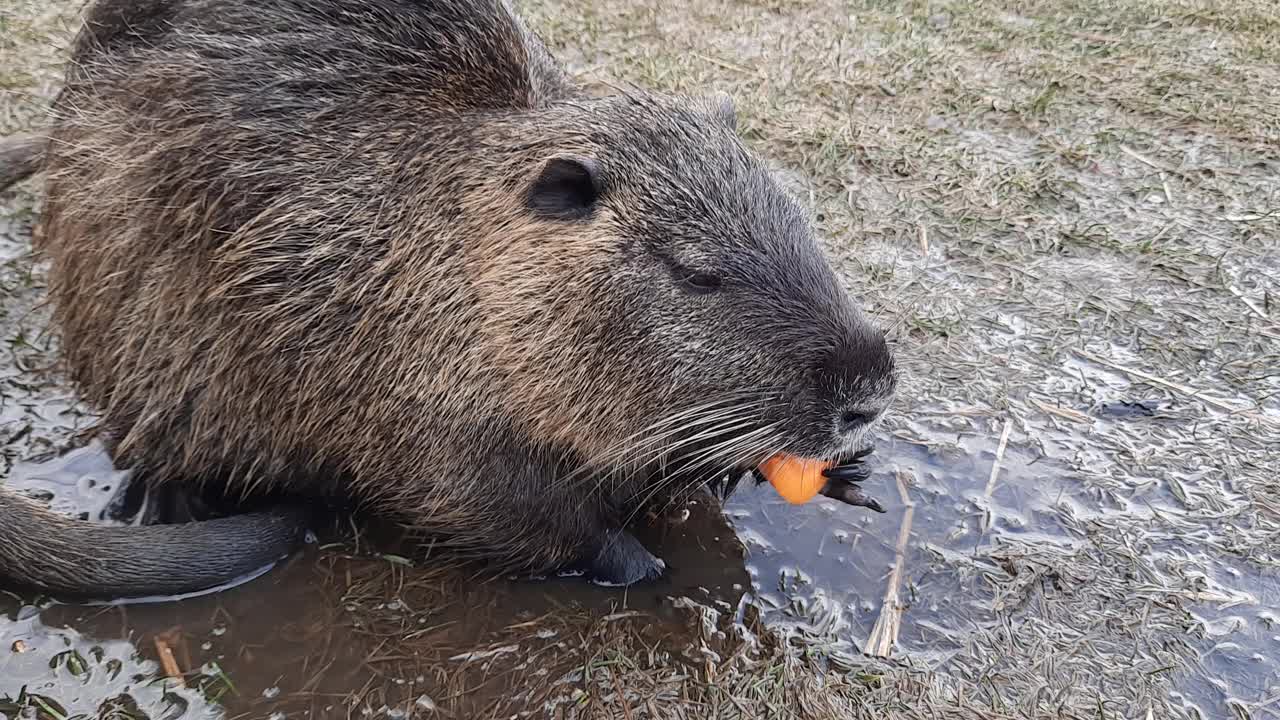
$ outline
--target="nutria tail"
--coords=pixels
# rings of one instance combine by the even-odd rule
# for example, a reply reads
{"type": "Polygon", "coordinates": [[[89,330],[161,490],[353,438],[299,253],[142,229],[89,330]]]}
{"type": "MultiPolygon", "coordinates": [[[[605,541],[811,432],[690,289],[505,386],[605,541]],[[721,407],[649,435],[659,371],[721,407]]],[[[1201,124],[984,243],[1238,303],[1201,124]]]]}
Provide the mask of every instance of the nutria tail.
{"type": "Polygon", "coordinates": [[[44,162],[47,139],[42,136],[27,134],[19,134],[0,140],[0,191],[6,190],[11,185],[25,179],[38,171],[44,162]]]}
{"type": "Polygon", "coordinates": [[[10,585],[61,596],[115,600],[189,594],[219,588],[257,572],[288,555],[303,540],[307,519],[303,512],[285,511],[251,514],[182,524],[139,526],[109,526],[74,520],[57,514],[0,486],[0,586],[10,585]]]}

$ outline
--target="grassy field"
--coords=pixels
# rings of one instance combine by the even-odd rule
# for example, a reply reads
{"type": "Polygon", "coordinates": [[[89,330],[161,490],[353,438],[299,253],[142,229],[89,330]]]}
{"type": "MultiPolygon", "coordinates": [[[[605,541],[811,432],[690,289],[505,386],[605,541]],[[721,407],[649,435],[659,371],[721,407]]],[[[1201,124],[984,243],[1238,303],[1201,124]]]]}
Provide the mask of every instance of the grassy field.
{"type": "MultiPolygon", "coordinates": [[[[884,440],[917,453],[882,456],[935,523],[906,528],[910,546],[894,613],[903,628],[887,659],[860,655],[880,630],[854,625],[855,637],[798,635],[783,621],[764,620],[746,631],[708,609],[694,632],[662,633],[647,616],[562,615],[487,636],[486,647],[510,647],[576,673],[530,679],[524,691],[491,696],[485,714],[569,717],[1280,718],[1280,615],[1280,318],[1280,13],[1272,0],[1005,0],[1001,2],[850,0],[532,1],[520,7],[583,82],[683,92],[726,91],[737,100],[740,130],[806,202],[851,290],[892,333],[905,372],[884,440]],[[968,484],[952,488],[928,468],[972,466],[968,484]],[[577,639],[533,647],[543,636],[577,639]]],[[[5,251],[3,327],[11,352],[3,371],[5,458],[19,460],[66,439],[68,391],[49,380],[54,347],[40,323],[40,266],[25,250],[37,184],[0,196],[5,251]]],[[[0,135],[37,126],[61,73],[61,48],[79,3],[60,0],[0,0],[0,135]]],[[[404,592],[406,579],[399,570],[368,577],[363,592],[404,592]]],[[[412,639],[388,630],[395,652],[413,656],[412,639]]],[[[436,716],[427,704],[409,705],[408,715],[436,716]]],[[[837,588],[840,578],[818,577],[817,585],[837,588]]]]}

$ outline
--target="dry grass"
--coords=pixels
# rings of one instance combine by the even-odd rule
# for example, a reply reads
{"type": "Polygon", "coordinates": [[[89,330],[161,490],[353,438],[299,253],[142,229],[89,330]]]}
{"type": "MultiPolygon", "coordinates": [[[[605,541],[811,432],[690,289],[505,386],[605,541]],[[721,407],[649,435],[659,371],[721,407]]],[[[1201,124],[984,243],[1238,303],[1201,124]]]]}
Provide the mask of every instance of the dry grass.
{"type": "MultiPolygon", "coordinates": [[[[400,701],[390,678],[435,672],[435,707],[497,717],[520,711],[553,717],[992,718],[1272,717],[1279,687],[1274,640],[1280,505],[1280,69],[1280,20],[1272,0],[1005,0],[998,2],[851,0],[702,0],[690,3],[536,0],[523,7],[560,55],[588,82],[632,82],[672,92],[729,91],[737,100],[742,131],[807,202],[839,268],[873,314],[892,329],[907,372],[889,430],[900,453],[888,459],[919,475],[925,494],[911,488],[917,511],[902,574],[901,641],[891,662],[851,653],[849,638],[799,633],[772,614],[759,623],[734,624],[732,614],[698,605],[623,617],[571,608],[474,633],[476,652],[516,648],[462,662],[431,653],[455,646],[412,631],[434,602],[450,603],[446,586],[384,573],[338,584],[361,618],[360,637],[384,657],[353,687],[329,687],[373,711],[400,701]],[[928,467],[961,468],[973,456],[969,482],[937,492],[928,467]],[[424,593],[411,613],[378,618],[376,599],[424,593]],[[930,526],[922,512],[955,507],[955,527],[930,526]],[[1116,409],[1123,401],[1154,404],[1154,416],[1128,416],[1116,409]],[[1046,498],[1033,507],[1010,505],[1023,489],[1046,498]]],[[[54,87],[56,56],[48,46],[73,3],[1,0],[0,131],[27,128],[54,87]]],[[[4,306],[8,333],[39,289],[16,282],[4,306]]],[[[26,405],[9,403],[4,415],[46,429],[26,405]]],[[[33,274],[29,260],[18,259],[7,277],[33,274]]],[[[7,452],[30,454],[30,431],[7,452]]],[[[31,197],[19,194],[13,212],[29,212],[31,197]]],[[[432,716],[426,705],[409,704],[406,713],[432,716]]],[[[21,219],[9,245],[22,243],[21,219]]]]}

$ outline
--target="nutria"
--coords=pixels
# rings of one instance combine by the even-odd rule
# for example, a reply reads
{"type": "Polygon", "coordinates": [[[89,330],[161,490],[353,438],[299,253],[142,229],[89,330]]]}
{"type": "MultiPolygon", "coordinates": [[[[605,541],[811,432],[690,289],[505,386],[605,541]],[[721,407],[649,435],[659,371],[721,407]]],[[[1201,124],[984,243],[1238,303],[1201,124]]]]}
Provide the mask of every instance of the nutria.
{"type": "MultiPolygon", "coordinates": [[[[504,573],[584,572],[598,582],[626,584],[656,577],[664,567],[625,528],[647,508],[674,503],[731,470],[752,468],[777,451],[836,460],[854,453],[893,395],[896,371],[884,337],[852,302],[823,256],[803,211],[736,135],[733,104],[724,96],[673,97],[631,89],[595,98],[578,89],[504,0],[98,0],[87,12],[42,150],[47,179],[35,246],[50,259],[49,292],[68,370],[86,400],[97,407],[116,462],[149,487],[216,488],[234,497],[353,498],[362,508],[399,518],[438,548],[504,573]]],[[[191,524],[105,528],[50,520],[12,496],[0,505],[6,527],[34,529],[0,534],[0,577],[65,593],[152,594],[204,587],[287,552],[298,535],[288,516],[270,512],[191,524]],[[197,566],[220,537],[224,562],[211,570],[197,566]]],[[[864,497],[833,480],[831,496],[864,497]]]]}

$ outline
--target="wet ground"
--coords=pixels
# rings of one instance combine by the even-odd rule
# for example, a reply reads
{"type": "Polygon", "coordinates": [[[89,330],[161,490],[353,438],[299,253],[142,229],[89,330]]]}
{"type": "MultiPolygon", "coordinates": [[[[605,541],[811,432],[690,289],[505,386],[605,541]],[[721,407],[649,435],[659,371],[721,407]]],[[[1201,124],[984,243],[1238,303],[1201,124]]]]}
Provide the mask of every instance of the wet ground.
{"type": "MultiPolygon", "coordinates": [[[[471,718],[530,694],[528,710],[556,698],[572,704],[584,653],[567,650],[603,623],[626,623],[625,640],[676,654],[695,668],[701,652],[718,662],[717,634],[769,629],[826,673],[866,672],[863,652],[883,641],[895,656],[976,684],[1026,672],[1042,680],[1047,698],[1069,706],[1062,693],[1122,698],[1136,676],[1189,716],[1216,717],[1230,705],[1266,701],[1280,686],[1280,628],[1275,627],[1280,595],[1274,576],[1234,551],[1238,506],[1213,507],[1209,517],[1186,518],[1193,476],[1171,486],[1144,478],[1103,488],[1070,467],[1084,446],[1030,450],[1010,442],[997,459],[998,439],[963,435],[932,447],[906,427],[880,444],[881,469],[866,485],[887,507],[881,516],[822,499],[797,509],[764,488],[745,487],[723,510],[708,496],[659,526],[647,540],[674,567],[671,577],[656,585],[619,592],[568,580],[471,584],[457,570],[438,574],[365,546],[316,547],[263,577],[218,595],[154,605],[33,607],[15,599],[1,603],[5,654],[0,654],[0,693],[42,709],[41,718],[101,713],[110,705],[118,717],[287,716],[430,716],[433,707],[471,718]],[[1008,643],[1033,643],[1047,632],[1068,634],[1074,645],[1093,648],[1077,657],[1043,654],[1040,667],[1020,667],[1002,653],[1008,643]],[[158,659],[168,647],[187,687],[173,687],[158,659]],[[901,608],[895,643],[877,626],[901,608]],[[1133,611],[1151,627],[1129,625],[1120,610],[1133,611]],[[898,582],[893,579],[900,536],[905,537],[898,582]],[[1061,596],[1084,595],[1062,607],[1061,596]]],[[[96,519],[128,476],[113,469],[99,446],[92,444],[56,458],[12,466],[8,481],[55,500],[55,507],[96,519]]],[[[1153,400],[1099,408],[1113,423],[1166,424],[1153,400]]]]}
{"type": "MultiPolygon", "coordinates": [[[[723,89],[736,96],[744,135],[775,162],[812,211],[849,286],[891,331],[904,365],[902,396],[878,439],[869,491],[887,507],[883,516],[824,500],[790,507],[765,488],[743,488],[721,512],[708,498],[661,524],[648,540],[674,568],[662,584],[620,592],[569,581],[476,583],[465,573],[415,565],[363,540],[312,549],[263,577],[219,595],[150,606],[82,607],[0,600],[0,713],[10,717],[512,717],[809,717],[1280,718],[1280,303],[1280,70],[1280,23],[1268,1],[911,3],[706,1],[676,8],[660,3],[531,3],[526,11],[585,80],[631,81],[666,90],[723,89]]],[[[95,445],[62,453],[91,419],[56,373],[56,339],[46,331],[41,268],[28,253],[35,183],[1,198],[0,425],[6,482],[52,499],[56,508],[94,518],[128,475],[114,471],[95,445]]],[[[0,0],[5,35],[0,130],[30,127],[57,80],[56,41],[75,4],[0,0]]]]}

